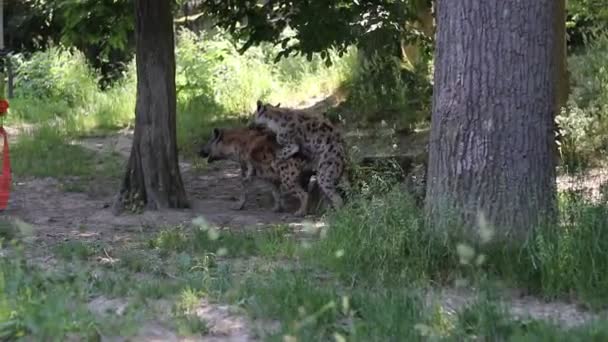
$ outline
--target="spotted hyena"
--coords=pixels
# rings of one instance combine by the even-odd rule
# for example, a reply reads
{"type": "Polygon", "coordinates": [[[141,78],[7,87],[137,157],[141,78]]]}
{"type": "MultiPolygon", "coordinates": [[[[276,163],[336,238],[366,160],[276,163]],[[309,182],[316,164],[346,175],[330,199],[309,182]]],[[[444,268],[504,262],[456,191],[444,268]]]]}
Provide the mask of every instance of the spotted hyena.
{"type": "MultiPolygon", "coordinates": [[[[313,169],[316,173],[318,185],[331,202],[334,208],[340,208],[343,204],[343,200],[337,190],[337,186],[345,174],[345,169],[347,160],[346,149],[342,136],[334,126],[323,116],[316,116],[297,110],[264,104],[258,100],[256,112],[249,127],[264,127],[275,133],[277,142],[281,147],[277,154],[278,160],[287,160],[296,154],[300,153],[311,159],[313,169]]],[[[344,181],[348,182],[345,176],[344,181]]]]}
{"type": "Polygon", "coordinates": [[[240,210],[244,207],[255,181],[261,183],[272,192],[274,203],[273,211],[282,211],[283,205],[281,198],[281,192],[288,194],[293,194],[300,200],[300,206],[294,214],[298,216],[306,215],[308,208],[308,192],[305,190],[313,173],[311,168],[310,161],[299,152],[284,160],[279,160],[275,155],[280,148],[273,133],[265,130],[252,128],[234,128],[226,129],[214,128],[211,138],[200,150],[199,155],[211,162],[218,160],[229,159],[240,163],[244,189],[235,209],[240,210]]]}

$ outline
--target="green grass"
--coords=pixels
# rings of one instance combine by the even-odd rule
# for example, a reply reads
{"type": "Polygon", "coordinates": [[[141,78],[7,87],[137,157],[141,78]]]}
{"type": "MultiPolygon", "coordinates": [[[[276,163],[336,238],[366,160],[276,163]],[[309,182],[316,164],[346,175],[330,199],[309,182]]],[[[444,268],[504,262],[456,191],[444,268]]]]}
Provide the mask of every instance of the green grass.
{"type": "Polygon", "coordinates": [[[409,282],[418,282],[424,284],[443,276],[443,271],[453,268],[452,275],[457,274],[458,266],[455,252],[445,240],[432,234],[424,223],[423,217],[409,195],[396,189],[386,195],[374,196],[370,199],[360,199],[352,202],[342,210],[334,214],[330,219],[330,226],[325,237],[311,248],[307,253],[308,258],[313,262],[327,267],[343,277],[357,280],[384,283],[409,282]]]}
{"type": "Polygon", "coordinates": [[[206,223],[202,222],[192,227],[174,227],[162,231],[153,239],[149,240],[148,246],[158,251],[162,254],[166,254],[185,252],[197,254],[211,254],[220,256],[233,257],[262,256],[271,258],[278,257],[289,257],[294,255],[298,246],[296,240],[289,232],[289,227],[279,226],[268,227],[261,231],[236,231],[230,230],[222,231],[209,227],[206,223]]]}
{"type": "Polygon", "coordinates": [[[461,234],[463,230],[457,225],[447,234],[435,234],[426,224],[410,196],[397,189],[387,194],[354,201],[330,218],[330,228],[321,240],[305,253],[305,259],[311,263],[335,273],[343,279],[375,285],[392,285],[402,283],[423,285],[436,284],[450,285],[464,277],[490,278],[502,281],[511,286],[526,289],[544,298],[570,298],[574,292],[578,298],[593,307],[604,307],[608,305],[607,289],[608,276],[602,270],[608,267],[607,225],[608,209],[605,205],[589,203],[579,198],[562,197],[560,204],[561,215],[559,226],[537,228],[529,242],[518,248],[507,248],[490,241],[482,243],[480,239],[473,241],[461,234]],[[461,264],[462,253],[471,254],[469,265],[461,264]]]}
{"type": "Polygon", "coordinates": [[[11,146],[11,164],[13,172],[19,176],[48,177],[55,177],[59,178],[72,176],[89,177],[103,175],[103,177],[116,178],[122,171],[123,158],[116,154],[102,153],[102,154],[89,150],[84,147],[70,142],[60,128],[45,125],[33,131],[20,137],[16,144],[11,146]]]}
{"type": "Polygon", "coordinates": [[[435,306],[425,306],[421,290],[405,287],[386,288],[346,287],[340,284],[318,279],[314,273],[286,271],[279,270],[270,275],[257,275],[250,278],[242,285],[240,294],[245,307],[253,318],[273,320],[280,323],[280,329],[262,329],[262,335],[269,341],[282,341],[288,335],[303,341],[331,340],[339,336],[349,341],[387,341],[391,340],[422,341],[437,339],[448,341],[479,340],[504,341],[581,341],[606,338],[608,330],[600,321],[569,329],[551,323],[530,319],[522,320],[513,318],[502,305],[485,292],[480,292],[477,299],[454,314],[449,314],[435,306]]]}

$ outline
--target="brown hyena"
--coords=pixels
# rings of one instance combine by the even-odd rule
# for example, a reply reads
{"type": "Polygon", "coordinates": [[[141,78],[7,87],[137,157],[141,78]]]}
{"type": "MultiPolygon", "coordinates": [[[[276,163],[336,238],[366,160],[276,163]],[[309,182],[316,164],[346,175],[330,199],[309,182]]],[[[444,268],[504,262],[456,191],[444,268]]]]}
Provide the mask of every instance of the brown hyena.
{"type": "Polygon", "coordinates": [[[286,160],[297,153],[301,153],[312,160],[313,169],[316,173],[318,184],[322,191],[329,199],[334,209],[343,206],[343,200],[337,190],[341,178],[349,185],[345,169],[347,161],[346,148],[342,136],[332,124],[323,116],[315,116],[301,111],[264,104],[258,100],[255,116],[249,127],[264,127],[275,133],[277,142],[281,147],[277,154],[278,160],[286,160]]]}
{"type": "Polygon", "coordinates": [[[271,190],[274,201],[273,211],[279,211],[284,207],[281,198],[281,192],[288,194],[293,194],[300,200],[300,206],[294,214],[298,216],[306,215],[308,208],[308,192],[305,190],[313,173],[309,161],[302,154],[297,154],[285,160],[280,160],[275,157],[276,151],[280,148],[272,132],[260,129],[243,128],[220,129],[215,128],[210,139],[202,148],[199,153],[200,157],[207,158],[208,162],[225,159],[236,161],[240,163],[244,190],[235,209],[240,210],[244,207],[255,180],[271,190]]]}

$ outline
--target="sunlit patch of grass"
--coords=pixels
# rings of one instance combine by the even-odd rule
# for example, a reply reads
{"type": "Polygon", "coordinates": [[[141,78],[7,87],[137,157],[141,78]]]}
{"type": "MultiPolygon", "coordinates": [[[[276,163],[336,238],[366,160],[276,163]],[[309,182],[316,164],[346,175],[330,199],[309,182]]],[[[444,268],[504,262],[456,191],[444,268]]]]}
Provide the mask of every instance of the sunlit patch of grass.
{"type": "Polygon", "coordinates": [[[30,133],[20,137],[17,143],[11,146],[11,164],[13,172],[17,175],[23,176],[46,177],[55,177],[59,178],[72,176],[85,177],[96,176],[100,174],[112,178],[118,175],[122,167],[123,162],[121,157],[116,154],[100,154],[75,144],[70,143],[60,128],[44,125],[30,133]]]}

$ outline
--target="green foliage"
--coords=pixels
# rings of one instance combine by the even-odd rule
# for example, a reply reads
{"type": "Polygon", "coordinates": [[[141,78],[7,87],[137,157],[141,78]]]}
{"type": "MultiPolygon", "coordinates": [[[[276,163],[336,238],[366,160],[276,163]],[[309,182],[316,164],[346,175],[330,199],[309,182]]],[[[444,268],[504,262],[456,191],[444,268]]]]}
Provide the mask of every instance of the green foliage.
{"type": "Polygon", "coordinates": [[[198,35],[183,28],[177,36],[176,65],[176,80],[178,107],[177,132],[178,144],[184,153],[191,153],[206,140],[213,126],[230,125],[246,122],[258,99],[271,102],[280,102],[286,105],[307,99],[313,94],[327,93],[336,88],[349,74],[346,57],[330,68],[325,67],[319,58],[312,64],[299,57],[289,58],[278,64],[271,64],[272,55],[275,51],[267,44],[249,49],[245,54],[240,54],[235,47],[235,42],[226,34],[221,32],[212,34],[202,33],[198,35]]]}
{"type": "Polygon", "coordinates": [[[15,80],[15,98],[11,100],[11,112],[8,118],[9,122],[23,122],[41,125],[51,125],[63,134],[69,136],[74,136],[88,133],[94,130],[105,130],[126,127],[133,119],[135,100],[135,75],[134,62],[124,79],[104,91],[98,90],[96,73],[90,68],[82,54],[78,51],[61,48],[53,48],[34,54],[30,59],[24,59],[22,55],[15,57],[19,72],[15,80]]]}
{"type": "Polygon", "coordinates": [[[6,32],[11,32],[10,36],[5,43],[12,49],[21,52],[33,52],[37,50],[45,48],[50,41],[58,41],[61,33],[59,18],[53,15],[54,9],[52,6],[47,6],[50,2],[46,0],[23,0],[21,1],[8,1],[4,3],[5,27],[6,32]]]}
{"type": "Polygon", "coordinates": [[[432,37],[427,37],[421,32],[413,28],[417,18],[417,9],[421,7],[430,7],[430,1],[386,1],[356,2],[339,0],[320,2],[304,2],[276,1],[259,4],[255,2],[243,1],[222,2],[209,0],[202,3],[203,8],[215,18],[220,26],[246,41],[241,50],[243,51],[262,42],[269,42],[282,45],[277,59],[294,54],[306,56],[309,60],[318,52],[325,61],[330,62],[332,57],[328,50],[336,49],[340,56],[352,45],[366,46],[376,51],[385,51],[386,55],[398,56],[400,52],[399,45],[400,41],[422,44],[428,43],[432,37]],[[294,30],[285,35],[287,27],[294,30]],[[367,42],[373,44],[359,44],[367,42]]]}
{"type": "Polygon", "coordinates": [[[177,331],[180,335],[188,336],[195,335],[204,335],[208,333],[209,329],[205,321],[201,320],[198,316],[191,314],[180,314],[175,317],[175,323],[177,331]]]}
{"type": "Polygon", "coordinates": [[[585,48],[586,43],[608,32],[608,7],[605,0],[567,0],[567,26],[568,46],[571,51],[577,51],[585,48]]]}
{"type": "Polygon", "coordinates": [[[568,105],[557,119],[562,131],[562,141],[561,150],[565,165],[571,170],[576,170],[590,164],[594,158],[605,153],[608,146],[608,83],[608,70],[606,66],[605,59],[608,54],[608,35],[603,35],[588,46],[584,52],[570,57],[568,61],[570,73],[571,89],[568,105]]]}
{"type": "Polygon", "coordinates": [[[17,226],[9,219],[7,218],[2,218],[4,219],[0,219],[0,241],[12,241],[12,240],[17,238],[19,234],[19,230],[17,226]]]}
{"type": "Polygon", "coordinates": [[[89,46],[94,46],[99,52],[101,58],[108,58],[111,52],[116,50],[134,52],[133,47],[126,47],[130,37],[134,32],[135,21],[134,14],[134,4],[132,0],[83,0],[79,1],[63,0],[50,1],[46,6],[52,5],[62,20],[62,41],[69,46],[77,47],[82,49],[89,46]]]}
{"type": "Polygon", "coordinates": [[[182,104],[194,100],[201,100],[207,103],[216,103],[225,112],[241,112],[250,110],[251,104],[251,99],[265,99],[272,88],[273,80],[271,72],[262,59],[255,55],[255,50],[243,58],[238,53],[230,41],[223,33],[210,36],[203,34],[199,36],[185,29],[180,31],[176,53],[177,59],[177,71],[176,84],[179,100],[182,104]]]}
{"type": "Polygon", "coordinates": [[[214,266],[205,265],[195,258],[173,257],[159,258],[139,248],[140,257],[153,260],[161,272],[150,269],[141,269],[135,274],[135,269],[119,267],[112,263],[100,268],[98,263],[89,257],[100,252],[88,244],[78,240],[58,244],[54,249],[56,255],[62,258],[61,263],[50,267],[46,264],[41,267],[26,260],[20,244],[15,243],[3,247],[0,257],[0,340],[18,339],[51,341],[68,340],[98,340],[103,337],[129,337],[138,332],[145,319],[166,320],[182,334],[186,335],[207,333],[208,329],[205,322],[196,319],[192,312],[198,305],[198,298],[203,295],[216,295],[217,290],[224,288],[228,279],[224,277],[225,271],[214,266]],[[154,307],[155,299],[176,300],[178,304],[170,317],[160,316],[154,307]],[[120,310],[109,305],[106,312],[96,312],[99,305],[92,305],[92,300],[101,299],[100,303],[111,303],[108,297],[116,297],[117,303],[124,303],[124,307],[120,310]]]}
{"type": "Polygon", "coordinates": [[[383,121],[395,123],[401,128],[408,128],[430,116],[430,103],[432,88],[429,78],[429,73],[424,62],[419,64],[414,71],[406,69],[400,59],[393,56],[387,56],[375,53],[371,56],[365,56],[359,53],[359,62],[351,78],[347,80],[346,86],[349,91],[349,97],[344,107],[346,111],[353,113],[358,124],[362,125],[383,121]]]}
{"type": "Polygon", "coordinates": [[[278,270],[267,279],[255,277],[247,279],[241,290],[241,296],[249,299],[246,306],[254,318],[265,317],[281,320],[283,324],[281,334],[297,335],[298,340],[322,340],[330,338],[339,327],[339,321],[343,317],[337,305],[339,298],[335,290],[330,286],[319,286],[313,279],[312,275],[298,273],[290,275],[290,272],[278,270]]]}
{"type": "Polygon", "coordinates": [[[23,1],[8,1],[6,11],[7,30],[10,34],[7,44],[9,48],[15,52],[29,54],[52,45],[62,43],[70,48],[76,48],[82,51],[90,64],[102,71],[100,79],[104,85],[120,76],[134,52],[134,9],[132,0],[82,0],[78,1],[68,0],[25,0],[23,1]]]}
{"type": "MultiPolygon", "coordinates": [[[[313,94],[329,93],[349,76],[350,65],[346,58],[330,68],[325,67],[319,57],[312,64],[299,57],[289,58],[274,66],[271,61],[274,50],[267,45],[251,49],[244,55],[239,54],[230,39],[223,33],[197,35],[187,30],[181,30],[177,37],[176,66],[178,146],[183,153],[192,155],[207,137],[213,126],[244,123],[256,100],[261,99],[274,102],[295,103],[308,98],[313,94]]],[[[77,51],[58,47],[34,54],[30,59],[20,55],[13,57],[19,71],[15,86],[15,98],[11,100],[11,114],[8,118],[9,122],[20,122],[50,124],[61,130],[66,137],[74,137],[98,131],[105,131],[132,125],[134,114],[136,80],[135,63],[131,63],[123,79],[102,91],[97,88],[97,75],[88,65],[82,53],[77,51]]]]}
{"type": "Polygon", "coordinates": [[[62,48],[51,48],[45,51],[35,54],[29,59],[24,61],[17,69],[18,76],[15,81],[15,95],[19,97],[42,98],[47,99],[56,98],[64,101],[70,106],[87,102],[91,94],[97,91],[97,85],[92,71],[88,66],[82,53],[75,50],[70,50],[62,48]]]}

